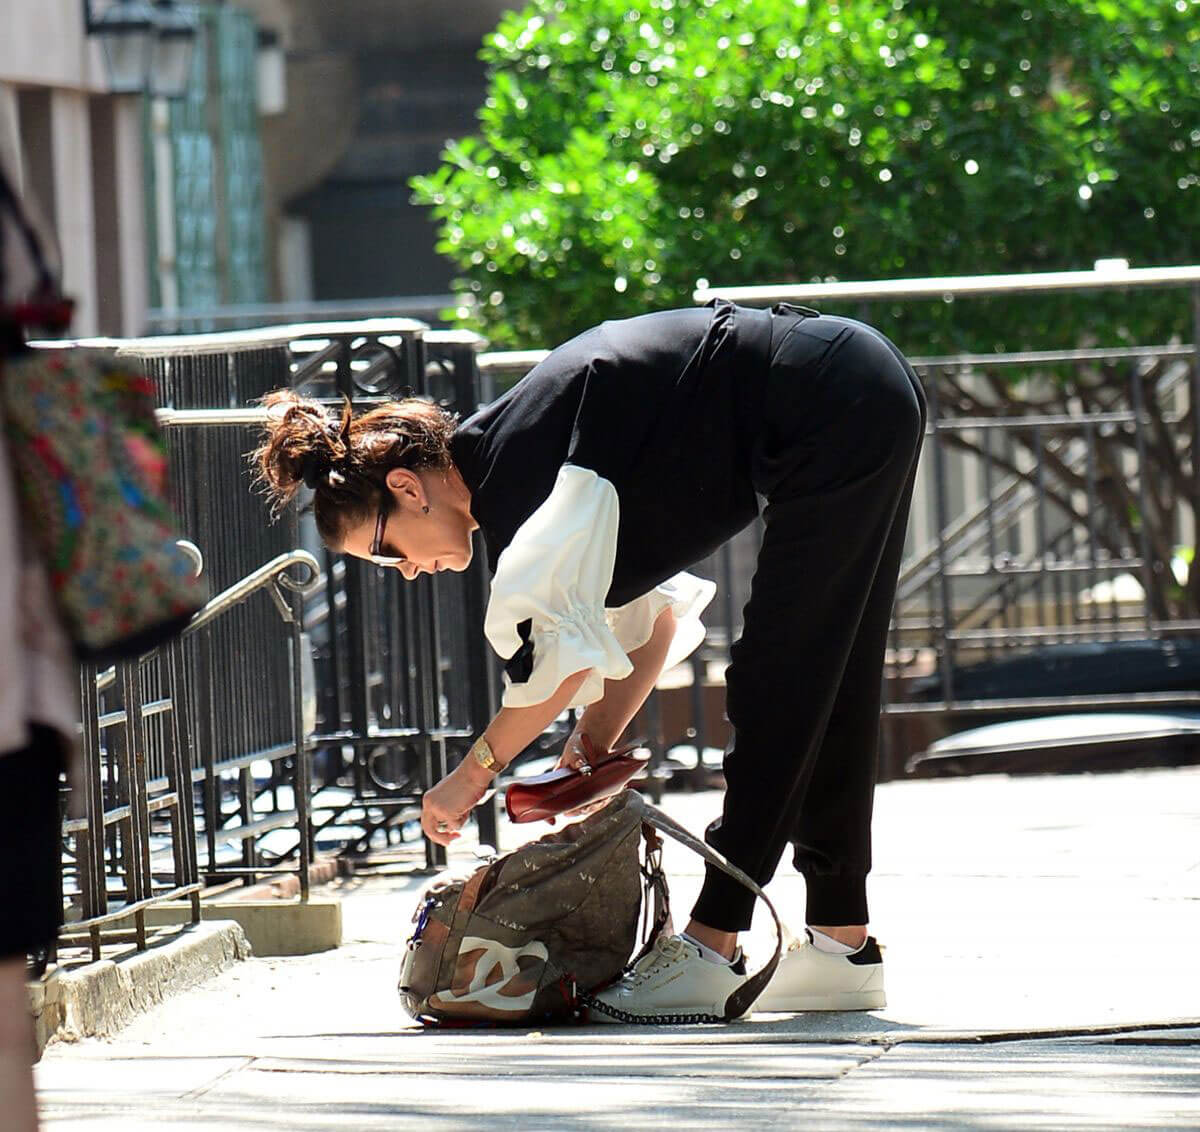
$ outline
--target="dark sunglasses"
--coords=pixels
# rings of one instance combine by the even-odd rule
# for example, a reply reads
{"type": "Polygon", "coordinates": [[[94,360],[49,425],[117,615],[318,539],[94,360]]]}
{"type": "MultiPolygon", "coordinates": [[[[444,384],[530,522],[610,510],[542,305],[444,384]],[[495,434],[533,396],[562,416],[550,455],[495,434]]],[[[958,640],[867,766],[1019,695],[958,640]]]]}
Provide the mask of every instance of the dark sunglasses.
{"type": "Polygon", "coordinates": [[[384,567],[395,567],[407,561],[406,556],[387,556],[381,554],[386,528],[389,506],[389,494],[384,490],[381,499],[373,538],[369,548],[368,558],[373,564],[384,567]]]}

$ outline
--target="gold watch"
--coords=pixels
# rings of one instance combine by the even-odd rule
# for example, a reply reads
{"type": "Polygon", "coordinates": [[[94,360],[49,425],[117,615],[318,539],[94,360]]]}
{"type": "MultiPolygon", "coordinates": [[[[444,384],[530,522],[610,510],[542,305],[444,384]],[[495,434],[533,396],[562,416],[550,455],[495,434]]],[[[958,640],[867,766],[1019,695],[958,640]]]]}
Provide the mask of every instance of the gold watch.
{"type": "Polygon", "coordinates": [[[484,736],[480,736],[471,747],[468,753],[468,757],[473,757],[480,766],[491,773],[496,774],[504,768],[496,758],[489,743],[484,736]]]}

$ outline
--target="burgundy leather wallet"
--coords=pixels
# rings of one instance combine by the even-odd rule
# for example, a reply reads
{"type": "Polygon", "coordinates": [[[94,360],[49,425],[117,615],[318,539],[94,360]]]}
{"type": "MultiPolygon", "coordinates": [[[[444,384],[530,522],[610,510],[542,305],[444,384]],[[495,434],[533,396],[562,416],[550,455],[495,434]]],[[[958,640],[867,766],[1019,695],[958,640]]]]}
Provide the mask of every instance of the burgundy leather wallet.
{"type": "Polygon", "coordinates": [[[506,807],[509,818],[515,823],[553,820],[557,816],[616,794],[647,766],[651,751],[634,744],[609,752],[597,754],[589,750],[590,773],[586,774],[576,769],[564,768],[533,777],[515,780],[506,787],[506,807]]]}

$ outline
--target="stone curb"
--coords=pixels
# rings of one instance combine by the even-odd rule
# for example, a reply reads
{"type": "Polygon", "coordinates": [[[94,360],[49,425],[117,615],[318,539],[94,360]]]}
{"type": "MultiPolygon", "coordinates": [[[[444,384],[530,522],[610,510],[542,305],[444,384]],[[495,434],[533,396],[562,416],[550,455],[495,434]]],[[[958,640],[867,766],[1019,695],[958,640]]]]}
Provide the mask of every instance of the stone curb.
{"type": "MultiPolygon", "coordinates": [[[[218,901],[222,903],[231,903],[241,901],[261,901],[276,898],[286,899],[298,897],[300,891],[299,876],[294,873],[286,873],[250,886],[240,888],[223,894],[218,901]]],[[[309,887],[327,884],[339,877],[340,866],[337,858],[323,858],[312,863],[309,869],[309,887]]]]}
{"type": "MultiPolygon", "coordinates": [[[[257,900],[201,901],[202,923],[237,922],[244,932],[254,955],[258,957],[306,955],[338,948],[342,942],[342,906],[340,898],[315,896],[306,901],[293,897],[277,897],[257,900]]],[[[147,909],[145,915],[147,927],[158,927],[191,922],[191,905],[163,903],[147,909]]]]}
{"type": "Polygon", "coordinates": [[[104,959],[75,968],[60,968],[30,988],[39,1056],[49,1041],[109,1036],[124,1027],[134,1016],[163,1001],[168,996],[198,985],[252,954],[242,926],[232,921],[211,921],[189,926],[174,938],[118,960],[104,959]]]}

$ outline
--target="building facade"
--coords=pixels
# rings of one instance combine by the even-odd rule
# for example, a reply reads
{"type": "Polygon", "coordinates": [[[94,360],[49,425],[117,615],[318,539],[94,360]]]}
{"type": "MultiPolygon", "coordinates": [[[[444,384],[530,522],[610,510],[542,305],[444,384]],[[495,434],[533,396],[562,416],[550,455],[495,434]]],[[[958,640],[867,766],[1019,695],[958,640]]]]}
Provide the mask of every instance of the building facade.
{"type": "Polygon", "coordinates": [[[144,325],[148,303],[142,114],[140,97],[111,94],[99,45],[86,36],[79,0],[6,0],[0,13],[0,123],[9,151],[18,155],[16,172],[22,192],[34,196],[60,247],[65,285],[78,304],[74,331],[82,335],[138,333],[144,325]]]}
{"type": "MultiPolygon", "coordinates": [[[[112,93],[99,41],[86,33],[81,0],[5,0],[0,9],[0,134],[6,151],[15,154],[20,191],[34,198],[59,246],[65,287],[78,303],[73,332],[81,336],[127,336],[145,333],[151,309],[262,302],[270,296],[263,208],[265,196],[257,91],[258,25],[244,6],[207,4],[189,6],[199,25],[188,94],[178,101],[112,93]]],[[[96,14],[113,0],[92,0],[96,14]]]]}
{"type": "Polygon", "coordinates": [[[268,227],[274,247],[275,295],[286,302],[354,300],[447,293],[455,268],[434,250],[438,235],[426,209],[411,203],[410,177],[436,169],[445,140],[473,133],[486,92],[486,72],[478,56],[485,35],[494,28],[513,0],[466,0],[450,8],[439,0],[242,0],[263,25],[278,28],[286,55],[287,110],[263,121],[268,227]]]}
{"type": "Polygon", "coordinates": [[[187,94],[177,100],[143,99],[150,309],[160,315],[174,311],[262,303],[269,297],[268,243],[264,217],[265,192],[257,85],[257,24],[252,14],[239,6],[210,4],[191,8],[199,24],[187,94]]]}

